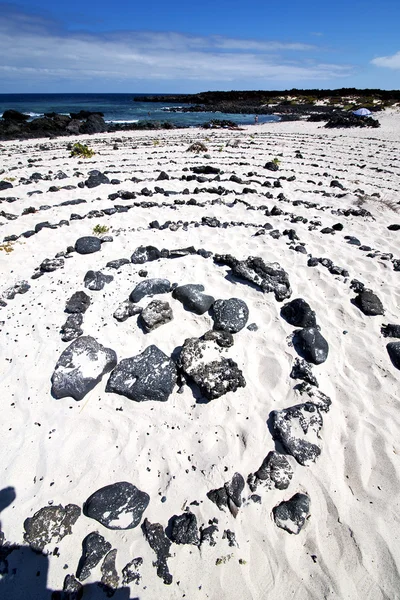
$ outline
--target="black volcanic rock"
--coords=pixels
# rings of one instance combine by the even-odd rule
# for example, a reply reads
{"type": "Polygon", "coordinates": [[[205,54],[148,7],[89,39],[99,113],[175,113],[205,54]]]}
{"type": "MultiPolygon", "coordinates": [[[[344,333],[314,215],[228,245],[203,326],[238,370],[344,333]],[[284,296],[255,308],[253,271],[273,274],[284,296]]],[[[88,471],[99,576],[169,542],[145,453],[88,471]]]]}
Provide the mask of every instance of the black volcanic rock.
{"type": "Polygon", "coordinates": [[[291,290],[288,275],[280,266],[278,263],[265,263],[260,257],[249,257],[245,260],[240,261],[231,255],[222,255],[216,254],[213,259],[216,264],[226,265],[231,268],[232,274],[237,277],[250,282],[265,292],[274,292],[277,301],[281,301],[291,296],[291,290]]]}
{"type": "Polygon", "coordinates": [[[354,305],[358,307],[361,312],[368,316],[375,316],[384,314],[384,309],[382,303],[376,294],[369,290],[365,290],[360,293],[352,301],[354,305]]]}
{"type": "Polygon", "coordinates": [[[239,509],[242,504],[242,499],[241,495],[245,485],[245,481],[240,473],[235,473],[230,481],[226,482],[223,487],[212,490],[207,493],[207,497],[218,506],[221,511],[226,507],[228,507],[232,515],[236,518],[239,509]]]}
{"type": "Polygon", "coordinates": [[[164,530],[161,524],[158,523],[152,524],[146,518],[142,525],[142,531],[151,548],[156,554],[157,560],[154,564],[157,568],[157,573],[158,577],[162,578],[165,584],[170,585],[172,582],[172,576],[169,572],[167,560],[170,556],[170,552],[171,542],[165,534],[164,530]]]}
{"type": "Polygon", "coordinates": [[[93,338],[89,336],[82,336],[72,342],[60,356],[58,360],[51,380],[52,384],[51,392],[54,398],[59,399],[70,396],[76,400],[80,400],[99,383],[103,375],[113,369],[117,362],[117,358],[116,354],[112,349],[106,348],[100,344],[93,338]]]}
{"type": "Polygon", "coordinates": [[[215,301],[214,297],[203,293],[205,289],[203,285],[199,284],[188,284],[176,287],[173,291],[172,296],[181,302],[186,309],[195,313],[201,315],[208,311],[214,302],[215,301]]]}
{"type": "Polygon", "coordinates": [[[173,320],[173,312],[168,302],[156,299],[151,302],[145,307],[141,313],[140,320],[146,332],[152,331],[160,326],[173,320]]]}
{"type": "Polygon", "coordinates": [[[108,529],[119,530],[125,530],[134,528],[140,523],[143,513],[149,504],[150,498],[147,493],[141,491],[135,486],[128,482],[119,482],[104,487],[98,490],[91,495],[84,504],[83,511],[86,516],[96,520],[108,529]]]}
{"type": "Polygon", "coordinates": [[[295,358],[290,375],[291,378],[295,379],[299,379],[304,381],[310,384],[318,387],[318,382],[316,378],[312,372],[311,367],[307,362],[302,359],[295,358]]]}
{"type": "Polygon", "coordinates": [[[98,186],[102,184],[109,184],[110,182],[109,178],[98,170],[94,170],[89,173],[89,177],[84,183],[85,186],[89,188],[93,188],[98,186]]]}
{"type": "Polygon", "coordinates": [[[400,369],[400,342],[390,342],[386,347],[390,358],[392,362],[393,365],[398,369],[400,369]]]}
{"type": "Polygon", "coordinates": [[[388,324],[386,325],[382,325],[381,330],[382,335],[385,337],[389,337],[400,338],[400,325],[394,324],[388,324]]]}
{"type": "Polygon", "coordinates": [[[280,504],[273,509],[273,514],[276,525],[292,534],[299,534],[309,516],[310,508],[310,499],[306,494],[296,493],[290,500],[281,502],[280,504]]]}
{"type": "Polygon", "coordinates": [[[7,121],[12,121],[17,122],[24,123],[29,119],[29,115],[24,114],[16,110],[12,109],[8,109],[3,112],[2,118],[7,121]]]}
{"type": "Polygon", "coordinates": [[[179,516],[176,515],[170,519],[170,531],[171,529],[170,537],[173,542],[177,544],[190,544],[198,546],[200,543],[199,531],[198,529],[196,516],[188,511],[179,516]]]}
{"type": "Polygon", "coordinates": [[[106,132],[109,129],[103,118],[100,114],[90,114],[86,120],[79,128],[79,132],[85,134],[94,134],[106,132]]]}
{"type": "Polygon", "coordinates": [[[131,262],[134,264],[142,264],[156,260],[161,257],[161,253],[156,247],[152,246],[139,246],[134,252],[131,257],[131,262]]]}
{"type": "Polygon", "coordinates": [[[291,325],[304,328],[309,327],[316,327],[316,317],[315,313],[304,299],[300,298],[296,298],[285,304],[281,309],[280,313],[282,318],[286,320],[291,325]]]}
{"type": "Polygon", "coordinates": [[[117,366],[111,374],[106,387],[106,391],[119,394],[137,402],[148,401],[159,401],[163,402],[167,401],[175,386],[177,375],[175,363],[155,345],[151,345],[140,354],[131,358],[123,359],[117,366]]]}
{"type": "Polygon", "coordinates": [[[139,283],[130,294],[129,300],[134,303],[138,302],[146,296],[150,296],[170,292],[171,286],[170,282],[166,279],[154,278],[152,279],[148,279],[139,283]]]}
{"type": "Polygon", "coordinates": [[[63,326],[61,327],[62,341],[67,342],[71,341],[79,337],[84,333],[81,327],[83,320],[83,316],[80,312],[75,314],[70,314],[67,319],[63,326]]]}
{"type": "Polygon", "coordinates": [[[281,443],[286,451],[294,457],[299,464],[306,466],[317,459],[321,452],[321,449],[318,443],[319,437],[319,433],[323,425],[323,418],[319,409],[316,405],[311,402],[297,405],[281,410],[272,411],[270,415],[270,419],[274,437],[281,443]]]}
{"type": "Polygon", "coordinates": [[[79,254],[85,255],[86,254],[90,254],[99,251],[101,248],[101,240],[94,236],[87,236],[80,238],[76,241],[75,246],[75,251],[79,254]]]}
{"type": "Polygon", "coordinates": [[[76,572],[76,576],[79,580],[83,581],[89,577],[93,568],[97,566],[100,561],[111,549],[111,544],[105,540],[106,539],[97,532],[92,532],[87,535],[82,542],[82,555],[79,561],[78,567],[76,572]]]}
{"type": "Polygon", "coordinates": [[[308,327],[303,329],[294,331],[293,342],[295,348],[299,355],[307,361],[317,365],[326,361],[328,356],[329,350],[328,342],[326,341],[317,328],[312,327],[308,327]]]}
{"type": "Polygon", "coordinates": [[[215,355],[217,351],[221,352],[222,347],[217,339],[209,339],[187,338],[182,347],[179,358],[179,365],[185,375],[195,383],[199,388],[203,396],[209,400],[216,399],[230,391],[235,392],[238,388],[247,386],[241,370],[232,359],[223,357],[211,359],[208,358],[210,354],[215,355]]]}
{"type": "Polygon", "coordinates": [[[90,305],[91,301],[90,297],[83,291],[78,291],[73,294],[66,304],[65,311],[67,313],[73,314],[80,313],[84,314],[90,305]]]}
{"type": "Polygon", "coordinates": [[[103,289],[105,285],[114,280],[113,276],[104,274],[100,271],[95,271],[89,270],[86,274],[84,278],[84,284],[87,289],[94,291],[99,291],[103,289]]]}
{"type": "Polygon", "coordinates": [[[47,544],[53,541],[57,543],[62,540],[65,536],[71,534],[72,526],[75,524],[81,513],[81,509],[77,506],[73,504],[68,504],[65,508],[61,505],[55,506],[47,506],[42,508],[31,517],[26,519],[24,523],[24,539],[34,551],[41,552],[47,544]]]}
{"type": "Polygon", "coordinates": [[[260,483],[269,489],[275,488],[280,490],[287,489],[293,476],[293,470],[286,456],[275,451],[270,451],[263,461],[260,467],[254,474],[250,474],[247,481],[252,492],[254,492],[260,483]]]}
{"type": "Polygon", "coordinates": [[[235,334],[245,327],[249,316],[249,310],[246,304],[243,300],[236,298],[231,298],[227,300],[216,300],[213,305],[212,310],[212,317],[214,321],[214,329],[219,330],[225,330],[235,334]]]}

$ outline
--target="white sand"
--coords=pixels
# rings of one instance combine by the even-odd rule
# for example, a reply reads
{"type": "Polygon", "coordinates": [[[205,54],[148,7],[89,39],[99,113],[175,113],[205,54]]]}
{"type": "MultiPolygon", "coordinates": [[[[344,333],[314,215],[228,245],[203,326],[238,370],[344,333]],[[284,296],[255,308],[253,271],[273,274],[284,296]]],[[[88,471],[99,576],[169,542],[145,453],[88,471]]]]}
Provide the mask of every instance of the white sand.
{"type": "MultiPolygon", "coordinates": [[[[136,198],[158,203],[157,207],[72,222],[56,230],[44,229],[28,239],[19,238],[10,253],[0,252],[1,291],[26,278],[32,287],[0,310],[1,413],[1,489],[13,485],[17,497],[0,515],[2,529],[9,543],[23,544],[23,521],[49,503],[81,505],[99,487],[127,480],[150,495],[150,504],[143,516],[166,527],[169,517],[180,514],[190,504],[200,526],[215,517],[219,519],[216,547],[173,546],[168,565],[174,579],[171,587],[163,584],[151,562],[156,558],[140,530],[112,531],[81,515],[69,536],[45,548],[50,552],[59,547],[59,556],[50,556],[47,589],[61,590],[65,575],[76,571],[84,536],[97,529],[117,550],[118,573],[134,557],[143,556],[141,584],[131,586],[130,597],[145,600],[163,598],[259,600],[298,599],[393,600],[400,597],[400,429],[399,388],[400,372],[391,364],[380,328],[383,323],[400,323],[400,273],[393,270],[393,264],[346,243],[344,235],[353,235],[374,249],[400,259],[400,231],[389,231],[386,226],[400,222],[400,116],[391,112],[380,116],[381,129],[326,130],[319,125],[302,122],[259,125],[238,132],[195,130],[105,135],[84,139],[97,153],[91,160],[69,159],[68,139],[0,143],[1,177],[15,177],[14,188],[0,193],[0,197],[17,196],[17,202],[1,204],[0,209],[20,216],[12,222],[1,217],[0,239],[29,230],[42,221],[56,223],[71,216],[134,201],[108,200],[107,195],[121,189],[134,191],[159,186],[179,194],[136,198]],[[242,298],[258,331],[241,330],[227,353],[243,371],[248,386],[206,404],[197,404],[189,387],[164,403],[137,403],[104,391],[108,375],[81,401],[52,399],[50,379],[59,355],[69,345],[61,341],[59,330],[66,318],[64,305],[73,292],[84,289],[83,277],[90,268],[114,275],[114,281],[99,292],[85,290],[93,299],[83,321],[83,332],[116,351],[119,360],[136,355],[153,343],[168,355],[188,337],[198,337],[213,327],[211,317],[188,312],[169,295],[158,296],[172,305],[174,320],[146,335],[138,328],[136,316],[118,324],[112,313],[141,279],[137,273],[143,267],[150,277],[164,277],[179,283],[200,283],[216,298],[242,298]],[[287,491],[257,489],[263,503],[246,502],[251,493],[246,485],[237,519],[219,510],[205,495],[239,472],[246,478],[275,446],[266,423],[270,411],[302,402],[289,375],[296,353],[289,341],[294,328],[281,318],[274,296],[226,279],[227,269],[197,255],[105,270],[107,261],[129,256],[141,244],[171,249],[192,246],[239,257],[258,256],[269,262],[278,262],[289,274],[294,298],[301,297],[310,303],[330,347],[329,360],[313,369],[322,390],[333,400],[330,412],[324,416],[321,457],[309,467],[301,467],[290,457],[295,475],[287,491]],[[150,221],[201,221],[202,216],[247,223],[271,223],[275,230],[295,229],[310,255],[329,258],[350,272],[350,278],[335,276],[322,266],[307,267],[307,255],[290,250],[288,237],[254,236],[259,227],[191,227],[177,231],[148,229],[150,221]],[[285,216],[267,217],[263,211],[246,210],[245,204],[163,207],[177,199],[207,202],[221,197],[207,193],[182,195],[183,190],[220,185],[241,193],[244,186],[257,190],[255,194],[221,196],[225,204],[241,198],[255,206],[265,205],[321,222],[314,230],[285,216]],[[67,258],[64,268],[31,281],[35,267],[92,231],[96,224],[106,225],[114,239],[95,254],[67,258]],[[297,537],[275,526],[271,508],[302,490],[311,498],[311,518],[297,537]],[[385,308],[385,317],[366,317],[351,302],[350,279],[357,278],[379,295],[385,308]],[[176,180],[154,182],[162,169],[174,178],[192,174],[182,168],[208,163],[224,170],[220,184],[176,180]],[[76,185],[92,169],[111,172],[122,184],[48,193],[50,185],[76,185]],[[282,181],[282,190],[226,181],[233,172],[247,181],[296,175],[294,182],[282,181]],[[357,188],[365,191],[363,206],[375,219],[331,214],[331,209],[355,207],[359,202],[357,188]],[[54,174],[61,169],[69,178],[21,185],[18,180],[35,172],[54,174]],[[88,200],[86,204],[54,208],[20,217],[24,208],[55,204],[77,198],[88,200]],[[191,141],[205,142],[211,158],[186,152],[191,141]],[[225,529],[234,530],[239,547],[230,547],[222,535],[225,529]],[[277,156],[281,162],[279,173],[265,171],[263,165],[277,156]],[[328,236],[319,231],[341,221],[344,231],[328,236]],[[294,199],[315,202],[327,210],[292,205],[294,199]],[[340,198],[341,189],[328,187],[337,178],[348,191],[340,198]],[[280,202],[275,198],[282,191],[290,202],[280,202]],[[28,158],[43,159],[29,168],[28,158]],[[118,150],[112,150],[116,138],[122,138],[118,150]],[[225,564],[215,565],[220,557],[228,557],[225,564]],[[259,195],[270,190],[274,200],[259,195]],[[44,194],[28,196],[35,189],[44,194]],[[304,159],[294,158],[298,149],[304,159]]],[[[45,598],[28,579],[22,580],[24,565],[16,564],[15,598],[45,598]]],[[[100,564],[84,584],[101,580],[100,564]]]]}

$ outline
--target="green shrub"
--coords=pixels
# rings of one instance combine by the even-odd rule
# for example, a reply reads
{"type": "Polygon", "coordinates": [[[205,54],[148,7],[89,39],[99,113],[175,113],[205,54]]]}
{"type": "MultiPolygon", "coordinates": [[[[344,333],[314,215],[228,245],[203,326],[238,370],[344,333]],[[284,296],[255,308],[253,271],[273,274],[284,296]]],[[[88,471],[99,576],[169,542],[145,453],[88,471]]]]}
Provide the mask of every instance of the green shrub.
{"type": "Polygon", "coordinates": [[[70,156],[72,157],[89,158],[93,157],[95,153],[93,150],[86,145],[79,143],[75,143],[72,148],[70,156]]]}
{"type": "Polygon", "coordinates": [[[97,224],[93,229],[93,234],[98,235],[102,235],[108,232],[110,228],[105,225],[103,225],[97,224]]]}

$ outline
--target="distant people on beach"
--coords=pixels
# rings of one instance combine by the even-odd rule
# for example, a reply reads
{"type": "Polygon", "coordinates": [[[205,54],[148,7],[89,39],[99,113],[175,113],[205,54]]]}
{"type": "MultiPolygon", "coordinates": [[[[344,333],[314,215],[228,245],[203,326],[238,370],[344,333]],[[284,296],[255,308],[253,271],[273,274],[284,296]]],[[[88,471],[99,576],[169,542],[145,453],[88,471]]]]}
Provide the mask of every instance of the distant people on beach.
{"type": "Polygon", "coordinates": [[[258,122],[258,115],[255,115],[254,118],[254,124],[257,124],[258,122]]]}

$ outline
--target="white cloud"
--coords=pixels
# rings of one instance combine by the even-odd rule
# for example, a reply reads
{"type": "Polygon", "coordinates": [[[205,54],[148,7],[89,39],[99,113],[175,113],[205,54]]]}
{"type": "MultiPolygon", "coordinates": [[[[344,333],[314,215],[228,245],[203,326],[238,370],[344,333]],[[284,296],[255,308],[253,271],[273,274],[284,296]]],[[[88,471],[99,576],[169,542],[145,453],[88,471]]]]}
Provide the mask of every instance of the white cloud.
{"type": "Polygon", "coordinates": [[[345,65],[327,64],[306,58],[307,54],[317,54],[319,49],[308,44],[261,40],[248,40],[216,36],[197,36],[174,32],[126,31],[97,34],[65,31],[58,25],[37,17],[31,18],[27,15],[12,14],[0,21],[0,72],[4,81],[41,81],[48,84],[55,80],[119,80],[165,81],[170,80],[216,82],[251,81],[254,88],[265,85],[269,82],[290,82],[294,84],[307,80],[326,80],[351,74],[351,68],[345,65]]]}
{"type": "Polygon", "coordinates": [[[400,69],[400,51],[398,51],[398,52],[391,56],[378,57],[372,60],[371,63],[375,65],[380,67],[384,67],[392,69],[400,69]]]}

